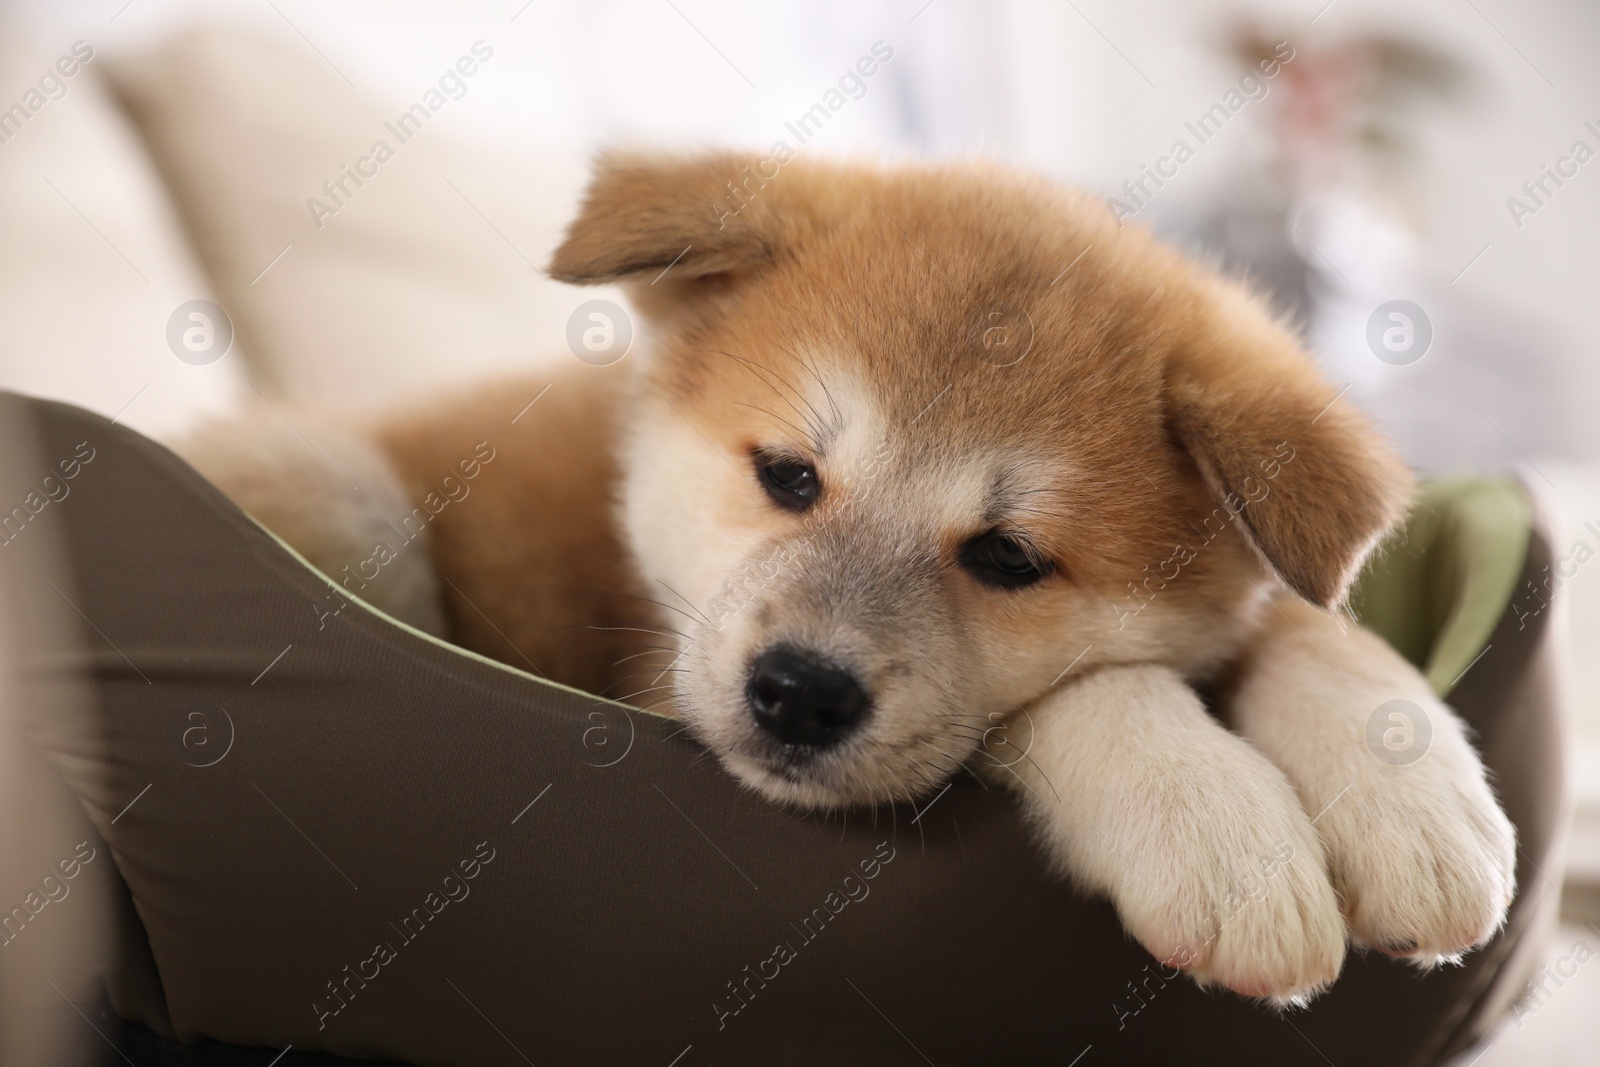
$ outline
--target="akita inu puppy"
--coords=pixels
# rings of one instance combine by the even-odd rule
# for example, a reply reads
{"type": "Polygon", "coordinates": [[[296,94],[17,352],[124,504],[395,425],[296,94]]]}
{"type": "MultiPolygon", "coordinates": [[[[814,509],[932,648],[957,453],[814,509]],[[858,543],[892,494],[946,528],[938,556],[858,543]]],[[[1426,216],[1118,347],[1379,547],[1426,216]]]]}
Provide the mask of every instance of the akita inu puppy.
{"type": "Polygon", "coordinates": [[[1480,945],[1500,926],[1514,890],[1514,837],[1459,720],[1387,644],[1336,614],[1366,556],[1407,510],[1409,473],[1251,293],[1115,221],[1100,201],[983,164],[886,169],[795,161],[753,185],[750,158],[719,154],[685,158],[605,156],[550,271],[568,283],[623,282],[649,334],[615,367],[572,366],[529,408],[550,378],[501,384],[317,439],[365,491],[360,497],[290,430],[269,443],[236,427],[215,429],[185,450],[240,502],[353,592],[469,647],[585,689],[656,698],[750,787],[772,800],[828,808],[929,795],[963,767],[1013,785],[1057,869],[1115,904],[1128,930],[1160,960],[1246,995],[1285,1000],[1313,993],[1337,976],[1348,940],[1428,965],[1480,945]],[[1377,757],[1365,740],[1372,713],[1395,698],[1413,702],[1432,726],[1427,757],[1404,767],[1377,757]],[[426,548],[398,545],[363,578],[346,569],[403,528],[426,548]]]}

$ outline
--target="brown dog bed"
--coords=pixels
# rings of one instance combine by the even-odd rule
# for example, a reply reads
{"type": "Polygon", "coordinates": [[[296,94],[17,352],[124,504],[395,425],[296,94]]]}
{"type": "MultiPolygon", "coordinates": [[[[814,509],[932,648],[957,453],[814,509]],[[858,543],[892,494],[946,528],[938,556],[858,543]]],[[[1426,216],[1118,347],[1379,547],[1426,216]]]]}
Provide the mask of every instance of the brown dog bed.
{"type": "MultiPolygon", "coordinates": [[[[127,1030],[155,1062],[193,1064],[293,1062],[305,1051],[429,1064],[1048,1064],[1436,1064],[1471,1044],[1502,1016],[1532,967],[1557,902],[1562,722],[1554,685],[1552,616],[1503,605],[1450,701],[1473,727],[1520,841],[1519,894],[1504,932],[1460,966],[1424,975],[1379,955],[1351,956],[1338,983],[1307,1010],[1281,1014],[1171,976],[1125,936],[1111,908],[1047,877],[1010,798],[964,779],[918,805],[826,817],[780,810],[743,791],[670,722],[543,682],[409,631],[334,589],[160,445],[75,408],[6,396],[0,419],[33,425],[36,454],[51,465],[87,441],[95,456],[4,550],[18,587],[43,584],[41,545],[63,553],[82,625],[77,647],[40,657],[33,671],[87,676],[94,696],[88,718],[50,755],[86,811],[124,886],[118,958],[105,977],[119,1015],[166,1037],[261,1048],[179,1047],[127,1030]]],[[[1438,505],[1419,527],[1389,585],[1435,603],[1388,634],[1422,666],[1438,659],[1438,634],[1458,634],[1474,545],[1526,539],[1517,587],[1551,561],[1547,528],[1438,505]]],[[[4,500],[24,500],[31,485],[8,474],[4,500]]]]}

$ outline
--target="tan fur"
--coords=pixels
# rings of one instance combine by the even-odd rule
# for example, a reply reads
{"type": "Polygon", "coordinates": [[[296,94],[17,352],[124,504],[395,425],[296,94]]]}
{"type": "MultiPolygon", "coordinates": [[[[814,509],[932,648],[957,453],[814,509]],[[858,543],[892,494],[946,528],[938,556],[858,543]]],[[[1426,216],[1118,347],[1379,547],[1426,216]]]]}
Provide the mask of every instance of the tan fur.
{"type": "Polygon", "coordinates": [[[392,460],[414,500],[420,501],[479,441],[487,441],[496,456],[474,480],[470,497],[441,511],[430,527],[451,639],[481,653],[587,691],[604,692],[614,679],[613,662],[655,637],[636,628],[657,626],[652,604],[646,603],[613,519],[617,475],[616,422],[625,369],[578,365],[550,378],[497,382],[392,416],[370,430],[392,460]]]}
{"type": "Polygon", "coordinates": [[[370,429],[416,499],[479,440],[497,449],[467,500],[440,513],[430,532],[450,633],[465,645],[566,682],[672,710],[744,781],[770,798],[821,807],[923,796],[968,762],[1018,789],[1058,868],[1116,903],[1131,931],[1160,957],[1246,994],[1287,999],[1317,990],[1338,972],[1344,937],[1335,886],[1352,907],[1355,937],[1428,961],[1481,941],[1498,924],[1510,886],[1509,830],[1453,717],[1434,701],[1446,743],[1430,773],[1373,771],[1353,724],[1386,688],[1426,694],[1411,667],[1358,641],[1333,658],[1371,664],[1367,689],[1329,697],[1326,673],[1277,625],[1285,607],[1310,613],[1324,635],[1367,553],[1405,511],[1411,477],[1254,296],[1115,221],[1098,201],[985,165],[887,169],[791,162],[769,179],[751,158],[606,156],[550,272],[571,283],[624,282],[649,340],[620,367],[564,371],[514,427],[509,422],[548,382],[503,383],[391,418],[370,429]],[[872,715],[843,745],[800,755],[765,736],[749,713],[745,684],[753,656],[779,642],[802,646],[848,669],[871,693],[872,715]],[[1029,541],[1056,569],[1036,586],[1000,590],[980,584],[957,560],[966,540],[994,529],[1029,541]],[[775,508],[755,477],[757,451],[779,450],[814,464],[823,490],[803,514],[775,508]],[[1264,906],[1217,916],[1226,896],[1280,843],[1295,857],[1274,874],[1264,906]],[[1205,713],[1190,687],[1232,668],[1236,725],[1260,750],[1205,713]],[[1308,812],[1347,770],[1363,798],[1323,826],[1308,812]],[[1385,790],[1401,792],[1413,821],[1369,847],[1385,790]],[[1411,871],[1422,837],[1451,892],[1429,896],[1411,871]],[[1469,807],[1441,803],[1440,780],[1466,779],[1469,807]]]}

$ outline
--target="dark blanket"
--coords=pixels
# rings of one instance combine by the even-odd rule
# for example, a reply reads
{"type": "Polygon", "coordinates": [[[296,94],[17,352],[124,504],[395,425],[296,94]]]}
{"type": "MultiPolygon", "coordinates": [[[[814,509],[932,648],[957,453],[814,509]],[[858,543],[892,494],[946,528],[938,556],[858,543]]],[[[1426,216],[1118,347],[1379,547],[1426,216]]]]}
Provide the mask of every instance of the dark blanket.
{"type": "MultiPolygon", "coordinates": [[[[51,756],[82,804],[126,889],[109,996],[118,1014],[150,1029],[101,1027],[139,1064],[269,1064],[327,1064],[319,1052],[429,1065],[984,1064],[1437,1064],[1490,1027],[1525,980],[1556,902],[1560,740],[1548,614],[1502,620],[1483,657],[1449,699],[1473,726],[1521,843],[1520,894],[1505,932],[1462,965],[1424,976],[1382,956],[1351,957],[1339,982],[1307,1010],[1281,1014],[1172,976],[1125,936],[1111,908],[1047,877],[1010,798],[965,778],[915,805],[823,817],[779,809],[744,791],[671,722],[566,690],[411,633],[339,594],[173,455],[143,437],[76,409],[11,397],[0,401],[0,418],[33,422],[38,458],[50,467],[90,447],[66,497],[43,508],[0,551],[37,598],[72,597],[80,640],[30,668],[86,675],[94,697],[90,720],[62,732],[51,756]],[[52,592],[35,551],[50,543],[65,557],[68,585],[52,592]]],[[[1537,520],[1524,570],[1534,576],[1551,557],[1537,520]]],[[[6,474],[5,501],[24,500],[30,476],[6,474]]]]}

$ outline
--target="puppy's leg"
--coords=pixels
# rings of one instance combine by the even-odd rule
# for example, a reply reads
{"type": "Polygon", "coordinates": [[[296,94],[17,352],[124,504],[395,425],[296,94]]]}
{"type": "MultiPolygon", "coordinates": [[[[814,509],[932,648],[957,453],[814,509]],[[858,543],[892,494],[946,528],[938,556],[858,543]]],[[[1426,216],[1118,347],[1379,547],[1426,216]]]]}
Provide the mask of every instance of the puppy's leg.
{"type": "Polygon", "coordinates": [[[434,636],[444,636],[445,626],[438,581],[428,550],[428,529],[413,532],[405,525],[413,506],[392,467],[377,447],[342,428],[300,418],[319,441],[314,446],[276,412],[254,411],[237,420],[208,423],[170,446],[250,515],[288,543],[322,573],[384,612],[434,636]]]}
{"type": "Polygon", "coordinates": [[[1231,721],[1289,776],[1326,845],[1332,879],[1341,896],[1354,939],[1392,954],[1429,964],[1484,943],[1501,924],[1514,890],[1515,832],[1497,804],[1461,722],[1432,692],[1425,679],[1379,637],[1295,599],[1280,599],[1242,662],[1239,686],[1228,702],[1231,721]]]}
{"type": "Polygon", "coordinates": [[[1223,728],[1176,673],[1158,666],[1123,666],[1096,670],[1045,697],[1008,725],[1004,739],[991,733],[989,773],[1016,786],[1057,867],[1086,887],[1109,896],[1127,928],[1158,960],[1246,995],[1287,999],[1313,992],[1335,978],[1342,964],[1345,934],[1315,831],[1284,775],[1244,741],[1223,728]]]}

